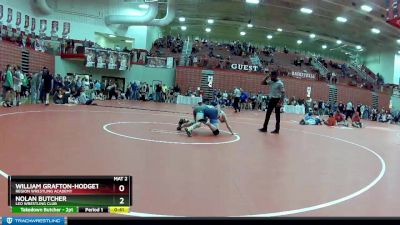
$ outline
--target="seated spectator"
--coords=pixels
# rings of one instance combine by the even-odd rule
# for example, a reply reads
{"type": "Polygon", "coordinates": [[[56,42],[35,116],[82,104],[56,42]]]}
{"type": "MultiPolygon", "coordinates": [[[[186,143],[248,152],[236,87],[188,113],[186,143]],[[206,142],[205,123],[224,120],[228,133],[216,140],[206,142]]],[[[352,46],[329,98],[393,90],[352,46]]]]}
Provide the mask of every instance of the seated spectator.
{"type": "Polygon", "coordinates": [[[346,118],[344,114],[339,111],[336,111],[335,118],[337,122],[337,125],[342,125],[348,127],[349,125],[347,121],[344,119],[346,118]]]}
{"type": "Polygon", "coordinates": [[[353,115],[352,120],[352,126],[358,128],[362,128],[363,124],[362,125],[361,120],[358,112],[357,112],[353,115]]]}
{"type": "Polygon", "coordinates": [[[337,124],[337,122],[332,112],[331,114],[330,112],[329,117],[327,121],[324,121],[324,124],[331,127],[334,126],[338,125],[337,124]]]}
{"type": "Polygon", "coordinates": [[[307,113],[309,114],[306,114],[305,118],[300,121],[300,124],[303,125],[322,125],[322,122],[319,117],[313,117],[312,113],[307,113]]]}
{"type": "Polygon", "coordinates": [[[88,99],[86,96],[86,94],[83,87],[82,89],[81,87],[80,95],[78,99],[78,103],[84,105],[96,105],[93,101],[92,99],[88,99]]]}

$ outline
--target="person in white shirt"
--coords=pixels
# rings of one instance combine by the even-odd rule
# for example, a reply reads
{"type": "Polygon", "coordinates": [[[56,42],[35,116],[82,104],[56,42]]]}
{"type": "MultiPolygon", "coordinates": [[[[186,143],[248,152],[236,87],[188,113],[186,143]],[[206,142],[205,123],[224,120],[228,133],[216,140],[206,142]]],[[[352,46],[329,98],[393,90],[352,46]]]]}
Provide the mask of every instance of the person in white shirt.
{"type": "Polygon", "coordinates": [[[351,119],[353,115],[354,111],[352,102],[350,101],[349,101],[346,106],[346,119],[347,121],[349,117],[351,119]]]}
{"type": "Polygon", "coordinates": [[[20,104],[21,93],[21,89],[23,82],[23,81],[25,78],[25,76],[21,70],[21,68],[19,65],[16,69],[14,76],[14,88],[16,95],[16,106],[19,106],[20,104]]]}
{"type": "Polygon", "coordinates": [[[233,106],[235,110],[235,114],[236,113],[239,111],[240,113],[240,104],[239,106],[240,102],[241,92],[239,88],[237,86],[234,90],[234,101],[233,106]]]}

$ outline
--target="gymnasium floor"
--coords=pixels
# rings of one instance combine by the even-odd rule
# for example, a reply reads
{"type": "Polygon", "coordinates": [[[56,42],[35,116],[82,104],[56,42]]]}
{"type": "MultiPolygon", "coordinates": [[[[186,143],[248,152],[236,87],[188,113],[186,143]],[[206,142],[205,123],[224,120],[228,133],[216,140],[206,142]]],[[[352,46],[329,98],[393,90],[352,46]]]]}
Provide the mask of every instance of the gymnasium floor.
{"type": "MultiPolygon", "coordinates": [[[[10,109],[0,108],[0,215],[11,215],[7,206],[7,175],[133,175],[133,203],[131,216],[156,216],[163,215],[188,216],[400,216],[400,204],[400,127],[368,121],[365,129],[331,128],[323,126],[299,126],[300,115],[282,114],[281,135],[264,134],[257,131],[264,118],[264,112],[244,112],[234,115],[231,110],[227,110],[233,129],[239,135],[233,136],[227,133],[214,137],[207,129],[200,129],[190,138],[176,131],[176,124],[180,116],[190,116],[191,107],[170,104],[115,101],[99,103],[103,106],[58,106],[28,105],[10,109]]],[[[275,126],[273,120],[269,127],[275,126]]]]}

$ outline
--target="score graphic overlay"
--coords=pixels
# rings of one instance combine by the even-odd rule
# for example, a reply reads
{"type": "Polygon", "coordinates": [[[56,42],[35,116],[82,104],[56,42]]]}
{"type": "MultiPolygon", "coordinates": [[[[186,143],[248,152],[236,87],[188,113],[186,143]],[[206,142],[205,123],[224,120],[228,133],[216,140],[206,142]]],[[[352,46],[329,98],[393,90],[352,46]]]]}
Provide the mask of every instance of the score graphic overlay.
{"type": "Polygon", "coordinates": [[[129,213],[129,208],[132,204],[132,176],[78,176],[69,177],[55,176],[10,176],[8,180],[8,188],[9,192],[8,199],[8,204],[11,208],[13,213],[107,213],[129,213]]]}

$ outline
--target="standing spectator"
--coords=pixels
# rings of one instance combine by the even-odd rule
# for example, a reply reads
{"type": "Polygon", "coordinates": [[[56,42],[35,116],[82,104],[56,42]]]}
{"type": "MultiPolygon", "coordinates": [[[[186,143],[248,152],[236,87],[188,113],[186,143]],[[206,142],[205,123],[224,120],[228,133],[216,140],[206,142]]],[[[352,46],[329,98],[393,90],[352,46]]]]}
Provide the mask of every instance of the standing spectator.
{"type": "Polygon", "coordinates": [[[25,77],[22,71],[20,66],[14,68],[14,89],[16,97],[16,106],[19,106],[20,104],[21,94],[21,90],[23,82],[23,81],[25,77]]]}
{"type": "Polygon", "coordinates": [[[338,110],[342,113],[344,113],[345,107],[343,103],[343,102],[340,101],[340,102],[338,106],[338,110]]]}
{"type": "Polygon", "coordinates": [[[45,105],[49,105],[49,100],[51,90],[52,91],[54,83],[53,77],[50,73],[48,69],[49,68],[44,67],[43,70],[42,83],[43,87],[43,91],[45,95],[45,105]]]}
{"type": "Polygon", "coordinates": [[[155,97],[154,101],[155,100],[157,102],[161,102],[162,88],[161,84],[156,84],[155,97]]]}
{"type": "Polygon", "coordinates": [[[275,109],[276,119],[276,123],[275,130],[271,133],[275,134],[279,134],[280,128],[280,109],[283,103],[285,95],[284,96],[285,91],[283,82],[279,79],[278,78],[278,73],[277,71],[273,71],[270,75],[265,78],[262,84],[265,85],[269,85],[269,102],[268,104],[266,116],[263,127],[259,130],[262,132],[267,132],[268,124],[273,110],[275,109]]]}
{"type": "Polygon", "coordinates": [[[31,103],[33,104],[37,104],[39,99],[40,89],[40,85],[42,77],[42,73],[40,72],[41,73],[36,73],[32,75],[31,82],[30,93],[31,91],[31,103]]]}
{"type": "Polygon", "coordinates": [[[346,105],[346,120],[348,120],[348,118],[352,118],[354,111],[353,104],[350,100],[346,105]]]}
{"type": "Polygon", "coordinates": [[[169,89],[167,85],[165,83],[162,87],[162,92],[161,101],[164,102],[166,101],[167,97],[167,96],[169,93],[169,89]]]}
{"type": "Polygon", "coordinates": [[[138,86],[136,82],[137,81],[133,81],[131,85],[132,94],[131,99],[133,100],[137,100],[138,98],[138,86]]]}
{"type": "Polygon", "coordinates": [[[108,100],[112,100],[113,97],[115,97],[115,99],[118,99],[117,89],[117,85],[115,83],[113,84],[112,85],[110,81],[110,85],[107,87],[108,93],[108,100]]]}
{"type": "Polygon", "coordinates": [[[239,88],[237,86],[234,90],[234,101],[233,106],[235,110],[235,114],[236,113],[239,111],[240,113],[240,108],[239,104],[240,102],[241,92],[239,88]]]}
{"type": "Polygon", "coordinates": [[[13,88],[14,86],[13,77],[10,64],[9,66],[8,64],[6,67],[6,73],[3,85],[3,93],[4,99],[3,106],[6,107],[11,107],[12,95],[13,88]]]}

